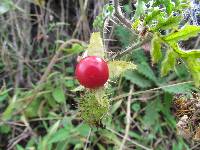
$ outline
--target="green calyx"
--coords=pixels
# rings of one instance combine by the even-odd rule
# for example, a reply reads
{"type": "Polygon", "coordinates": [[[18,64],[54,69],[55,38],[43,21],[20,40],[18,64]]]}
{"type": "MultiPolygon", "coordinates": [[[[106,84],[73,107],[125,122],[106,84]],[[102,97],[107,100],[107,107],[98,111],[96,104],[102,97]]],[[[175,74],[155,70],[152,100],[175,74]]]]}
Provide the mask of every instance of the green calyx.
{"type": "Polygon", "coordinates": [[[82,97],[80,101],[79,106],[80,115],[84,122],[88,123],[89,125],[98,127],[101,126],[102,119],[108,114],[110,103],[109,105],[109,100],[103,90],[97,90],[93,91],[87,91],[83,97],[82,97]]]}

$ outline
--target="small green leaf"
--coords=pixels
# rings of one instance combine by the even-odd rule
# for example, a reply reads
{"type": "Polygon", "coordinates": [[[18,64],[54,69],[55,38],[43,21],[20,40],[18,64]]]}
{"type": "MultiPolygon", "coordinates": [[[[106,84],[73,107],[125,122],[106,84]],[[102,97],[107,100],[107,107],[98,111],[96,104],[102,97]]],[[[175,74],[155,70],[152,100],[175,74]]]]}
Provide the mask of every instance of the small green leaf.
{"type": "Polygon", "coordinates": [[[144,12],[145,8],[145,2],[142,0],[137,0],[136,7],[135,16],[134,14],[134,19],[138,19],[144,12]]]}
{"type": "Polygon", "coordinates": [[[64,50],[69,53],[72,54],[77,54],[84,51],[84,47],[81,45],[76,43],[74,44],[73,44],[71,48],[65,49],[64,50]]]}
{"type": "Polygon", "coordinates": [[[121,100],[119,101],[118,101],[112,105],[111,112],[110,110],[111,114],[114,114],[119,107],[120,109],[121,103],[122,105],[122,100],[121,100]]]}
{"type": "Polygon", "coordinates": [[[177,27],[182,19],[182,17],[180,16],[172,16],[168,18],[164,21],[160,22],[159,21],[155,28],[153,28],[154,31],[159,30],[165,30],[177,27]]]}
{"type": "Polygon", "coordinates": [[[131,107],[133,111],[138,112],[141,108],[140,103],[134,103],[131,107]]]}
{"type": "Polygon", "coordinates": [[[25,150],[22,146],[17,144],[16,147],[17,150],[25,150]]]}
{"type": "Polygon", "coordinates": [[[128,70],[132,70],[136,69],[136,65],[130,62],[122,61],[111,61],[108,63],[109,69],[109,77],[112,78],[110,79],[115,78],[119,76],[124,73],[124,72],[128,70]]]}
{"type": "Polygon", "coordinates": [[[181,57],[185,57],[186,58],[190,57],[195,58],[200,58],[200,50],[196,49],[190,50],[182,50],[176,42],[170,42],[168,43],[170,46],[174,51],[175,52],[181,57]]]}
{"type": "Polygon", "coordinates": [[[179,41],[180,40],[187,40],[192,37],[194,37],[198,35],[199,32],[200,34],[200,26],[191,25],[187,25],[185,26],[181,29],[176,32],[171,33],[163,37],[164,40],[170,42],[170,41],[175,42],[179,41]]]}
{"type": "Polygon", "coordinates": [[[11,131],[11,127],[7,125],[3,124],[4,125],[0,125],[0,133],[3,134],[7,134],[11,131]]]}
{"type": "Polygon", "coordinates": [[[137,85],[142,88],[152,87],[150,86],[152,86],[152,82],[148,80],[140,74],[136,72],[131,71],[127,71],[124,75],[125,79],[130,80],[131,83],[132,81],[132,83],[137,85]]]}
{"type": "Polygon", "coordinates": [[[164,76],[168,74],[170,70],[173,70],[176,63],[176,59],[177,57],[176,53],[172,50],[168,50],[167,54],[166,54],[165,58],[162,63],[161,66],[161,76],[164,76]]]}
{"type": "Polygon", "coordinates": [[[62,128],[58,130],[53,134],[52,135],[48,142],[49,143],[54,143],[67,140],[71,135],[70,134],[70,130],[66,130],[65,128],[62,128]]]}
{"type": "Polygon", "coordinates": [[[161,12],[159,9],[156,9],[154,10],[144,18],[144,22],[146,26],[147,25],[158,16],[161,12]]]}
{"type": "Polygon", "coordinates": [[[171,2],[171,0],[165,0],[163,1],[166,8],[166,11],[169,16],[172,12],[174,7],[175,7],[174,3],[171,2]]]}
{"type": "Polygon", "coordinates": [[[161,45],[161,41],[157,35],[155,33],[154,36],[151,42],[151,54],[152,62],[154,63],[158,63],[159,61],[160,59],[161,61],[162,56],[161,45]]]}
{"type": "Polygon", "coordinates": [[[104,58],[104,51],[103,42],[101,37],[100,32],[96,32],[92,33],[90,40],[90,42],[88,46],[87,51],[88,56],[97,56],[103,58],[104,58]]]}
{"type": "Polygon", "coordinates": [[[13,114],[14,109],[16,105],[17,95],[14,95],[10,103],[4,112],[3,111],[2,118],[3,120],[7,120],[11,119],[11,118],[13,114]]]}
{"type": "Polygon", "coordinates": [[[65,96],[64,89],[60,86],[56,87],[54,90],[53,88],[53,93],[52,93],[55,100],[59,103],[63,103],[65,100],[65,96]]]}
{"type": "Polygon", "coordinates": [[[90,126],[86,124],[81,124],[77,127],[76,127],[75,131],[76,130],[79,134],[80,135],[84,137],[86,137],[88,134],[90,130],[90,126]]]}
{"type": "Polygon", "coordinates": [[[142,62],[137,64],[137,71],[148,79],[152,81],[157,82],[157,79],[153,70],[150,66],[149,63],[148,63],[145,61],[142,62]]]}

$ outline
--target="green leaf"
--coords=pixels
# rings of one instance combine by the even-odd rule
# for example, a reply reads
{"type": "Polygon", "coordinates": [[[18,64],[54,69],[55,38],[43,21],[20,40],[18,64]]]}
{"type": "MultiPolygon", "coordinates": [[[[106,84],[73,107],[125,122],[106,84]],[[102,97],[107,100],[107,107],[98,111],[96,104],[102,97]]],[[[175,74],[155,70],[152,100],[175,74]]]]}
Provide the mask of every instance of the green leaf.
{"type": "Polygon", "coordinates": [[[75,131],[76,130],[79,134],[80,135],[84,137],[86,137],[88,134],[90,130],[90,126],[86,124],[81,124],[77,127],[76,127],[75,131]]]}
{"type": "Polygon", "coordinates": [[[159,14],[160,16],[161,11],[158,9],[153,10],[152,12],[149,12],[151,13],[147,15],[144,19],[144,24],[147,25],[150,23],[151,23],[151,21],[155,19],[159,14]]]}
{"type": "Polygon", "coordinates": [[[63,103],[65,101],[65,97],[64,90],[61,86],[56,87],[54,90],[53,88],[53,93],[52,93],[55,100],[59,103],[63,103]]]}
{"type": "Polygon", "coordinates": [[[194,37],[198,35],[199,32],[200,34],[200,26],[190,25],[185,25],[184,27],[176,32],[171,33],[163,37],[164,40],[169,42],[171,41],[176,42],[180,40],[187,40],[192,37],[194,37]]]}
{"type": "Polygon", "coordinates": [[[152,82],[143,77],[142,75],[137,73],[138,72],[128,71],[124,74],[125,79],[130,80],[131,83],[132,81],[132,83],[137,85],[142,88],[147,88],[152,86],[152,82]]]}
{"type": "Polygon", "coordinates": [[[147,62],[144,61],[138,64],[137,65],[137,71],[144,76],[150,80],[155,82],[156,84],[157,80],[157,79],[154,73],[154,72],[147,62]]]}
{"type": "Polygon", "coordinates": [[[17,144],[16,147],[17,150],[25,150],[22,146],[17,144]]]}
{"type": "Polygon", "coordinates": [[[162,61],[161,68],[161,76],[165,76],[170,72],[168,71],[173,70],[176,63],[176,60],[177,56],[175,52],[171,50],[168,50],[164,60],[162,61]]]}
{"type": "Polygon", "coordinates": [[[109,71],[109,77],[112,78],[110,79],[115,78],[121,75],[126,71],[128,70],[132,70],[136,69],[136,65],[130,62],[122,61],[110,61],[109,63],[108,61],[109,71]]]}
{"type": "Polygon", "coordinates": [[[7,120],[11,119],[11,118],[13,114],[12,114],[14,110],[16,104],[17,96],[18,95],[14,95],[10,103],[4,112],[3,111],[2,118],[3,120],[7,120]]]}
{"type": "Polygon", "coordinates": [[[173,86],[165,87],[162,88],[164,91],[169,93],[176,94],[185,93],[189,92],[190,93],[194,88],[194,87],[191,83],[188,83],[184,84],[178,84],[173,86]]]}
{"type": "Polygon", "coordinates": [[[158,63],[160,59],[161,61],[162,57],[161,44],[161,41],[157,35],[155,33],[154,36],[151,42],[151,52],[150,50],[151,54],[151,58],[153,63],[158,63]]]}
{"type": "Polygon", "coordinates": [[[177,27],[182,19],[182,17],[180,16],[172,16],[168,18],[164,21],[160,22],[159,21],[155,28],[153,28],[154,31],[159,30],[165,30],[177,27]]]}
{"type": "Polygon", "coordinates": [[[51,141],[49,141],[57,131],[59,127],[60,123],[60,120],[59,120],[56,122],[49,128],[48,133],[44,138],[41,138],[43,139],[39,142],[38,147],[38,149],[41,150],[48,149],[46,150],[51,149],[52,143],[49,142],[51,141]]]}
{"type": "Polygon", "coordinates": [[[145,110],[145,115],[143,119],[143,123],[144,123],[146,127],[150,127],[158,123],[159,119],[159,113],[158,113],[160,110],[162,106],[162,105],[159,99],[157,99],[151,102],[147,103],[147,106],[145,110]]]}
{"type": "Polygon", "coordinates": [[[175,7],[174,3],[171,2],[171,0],[165,0],[163,1],[166,8],[166,11],[169,16],[172,12],[174,7],[175,7]]]}
{"type": "Polygon", "coordinates": [[[4,102],[2,101],[6,100],[7,96],[8,98],[8,92],[12,89],[5,89],[4,91],[0,91],[0,102],[4,102]]]}
{"type": "Polygon", "coordinates": [[[134,103],[131,107],[133,111],[138,112],[141,108],[140,103],[134,103]]]}
{"type": "Polygon", "coordinates": [[[0,126],[0,133],[3,134],[7,134],[11,131],[11,127],[8,125],[3,125],[5,124],[1,125],[0,126]]]}
{"type": "Polygon", "coordinates": [[[200,58],[200,50],[196,49],[198,50],[195,49],[191,50],[182,50],[176,42],[170,42],[168,43],[170,46],[174,51],[175,52],[181,57],[186,57],[186,58],[190,57],[195,58],[200,58]]]}
{"type": "Polygon", "coordinates": [[[191,58],[193,57],[189,57],[186,59],[188,67],[191,73],[196,86],[199,87],[200,85],[200,63],[199,59],[191,58]]]}
{"type": "Polygon", "coordinates": [[[118,101],[112,105],[111,112],[110,110],[111,114],[114,114],[119,107],[120,109],[121,103],[122,105],[122,100],[121,100],[119,101],[118,101]]]}
{"type": "Polygon", "coordinates": [[[142,0],[137,0],[136,7],[135,5],[136,9],[134,17],[134,19],[138,19],[144,12],[145,8],[145,2],[142,0]]]}
{"type": "Polygon", "coordinates": [[[68,139],[68,138],[72,136],[70,133],[70,130],[64,129],[66,128],[62,128],[60,129],[53,134],[49,140],[48,143],[54,143],[64,141],[68,139]]]}
{"type": "Polygon", "coordinates": [[[97,56],[103,58],[104,58],[104,51],[103,42],[101,37],[100,32],[95,32],[93,33],[92,33],[89,44],[87,50],[88,57],[89,56],[97,56]]]}
{"type": "Polygon", "coordinates": [[[83,45],[82,47],[80,44],[74,43],[76,44],[73,44],[71,49],[71,53],[76,54],[84,51],[83,45]]]}

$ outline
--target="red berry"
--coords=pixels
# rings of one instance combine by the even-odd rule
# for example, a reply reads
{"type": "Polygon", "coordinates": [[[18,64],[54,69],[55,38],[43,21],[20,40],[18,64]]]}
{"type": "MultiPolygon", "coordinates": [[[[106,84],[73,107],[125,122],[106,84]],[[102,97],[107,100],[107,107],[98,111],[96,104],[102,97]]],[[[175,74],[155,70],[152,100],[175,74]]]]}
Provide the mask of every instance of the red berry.
{"type": "Polygon", "coordinates": [[[108,79],[109,75],[109,71],[107,63],[102,59],[98,57],[94,56],[89,56],[83,59],[77,64],[75,72],[76,77],[81,85],[85,86],[86,88],[90,88],[92,89],[100,87],[104,85],[108,79]]]}

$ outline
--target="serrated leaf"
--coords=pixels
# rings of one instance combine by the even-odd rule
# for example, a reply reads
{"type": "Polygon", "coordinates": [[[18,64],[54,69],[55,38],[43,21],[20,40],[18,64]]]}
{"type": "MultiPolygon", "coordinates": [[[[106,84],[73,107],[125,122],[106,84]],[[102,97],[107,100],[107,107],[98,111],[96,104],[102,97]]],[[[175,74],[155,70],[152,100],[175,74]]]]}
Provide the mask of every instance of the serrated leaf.
{"type": "Polygon", "coordinates": [[[159,61],[159,59],[160,61],[162,57],[161,44],[161,40],[157,37],[159,36],[155,35],[154,36],[151,42],[151,52],[150,50],[151,54],[152,63],[158,63],[159,61]]]}
{"type": "Polygon", "coordinates": [[[146,26],[147,25],[158,16],[161,12],[160,10],[156,9],[154,10],[144,18],[144,22],[146,26]]]}
{"type": "Polygon", "coordinates": [[[167,54],[166,54],[165,58],[162,63],[161,66],[161,76],[164,76],[168,74],[170,70],[173,70],[176,63],[176,60],[177,56],[175,52],[171,50],[168,50],[167,54]]]}
{"type": "Polygon", "coordinates": [[[187,40],[192,37],[194,37],[198,35],[199,32],[200,34],[200,26],[191,25],[187,25],[185,26],[181,29],[176,32],[172,33],[169,34],[163,37],[164,40],[169,42],[170,41],[176,42],[180,40],[187,40]]]}
{"type": "Polygon", "coordinates": [[[109,69],[109,77],[112,78],[110,79],[115,78],[119,76],[124,73],[124,72],[128,70],[132,70],[136,69],[136,65],[130,62],[122,61],[111,61],[108,63],[109,69]]]}
{"type": "Polygon", "coordinates": [[[131,83],[132,81],[132,83],[137,85],[138,86],[142,88],[147,88],[152,86],[152,82],[148,80],[140,74],[139,74],[136,72],[131,71],[127,71],[124,75],[125,79],[130,80],[131,83]]]}
{"type": "Polygon", "coordinates": [[[141,74],[147,78],[152,81],[157,82],[157,79],[154,73],[154,72],[147,62],[144,61],[142,62],[137,65],[137,71],[141,74]]]}
{"type": "Polygon", "coordinates": [[[168,43],[170,46],[174,51],[175,52],[181,57],[185,57],[186,58],[190,57],[195,58],[200,58],[200,50],[196,49],[198,50],[195,49],[191,50],[182,50],[176,42],[170,42],[168,43]]]}
{"type": "Polygon", "coordinates": [[[169,29],[174,28],[179,25],[179,24],[182,19],[182,17],[180,16],[172,16],[166,19],[166,20],[162,22],[158,22],[158,23],[154,29],[153,27],[154,32],[156,30],[165,30],[169,29]]]}
{"type": "Polygon", "coordinates": [[[102,39],[100,33],[101,32],[95,32],[93,33],[92,33],[89,44],[87,50],[88,57],[89,56],[97,56],[103,58],[104,58],[104,49],[102,39]]]}
{"type": "Polygon", "coordinates": [[[145,110],[145,115],[143,119],[143,123],[144,123],[146,127],[151,127],[153,125],[157,124],[159,120],[159,113],[158,113],[160,110],[162,105],[159,99],[157,99],[151,102],[147,103],[147,106],[145,110]]]}
{"type": "Polygon", "coordinates": [[[52,93],[55,100],[59,103],[63,103],[65,101],[65,97],[64,90],[61,86],[56,87],[54,90],[53,88],[53,93],[52,93]]]}

